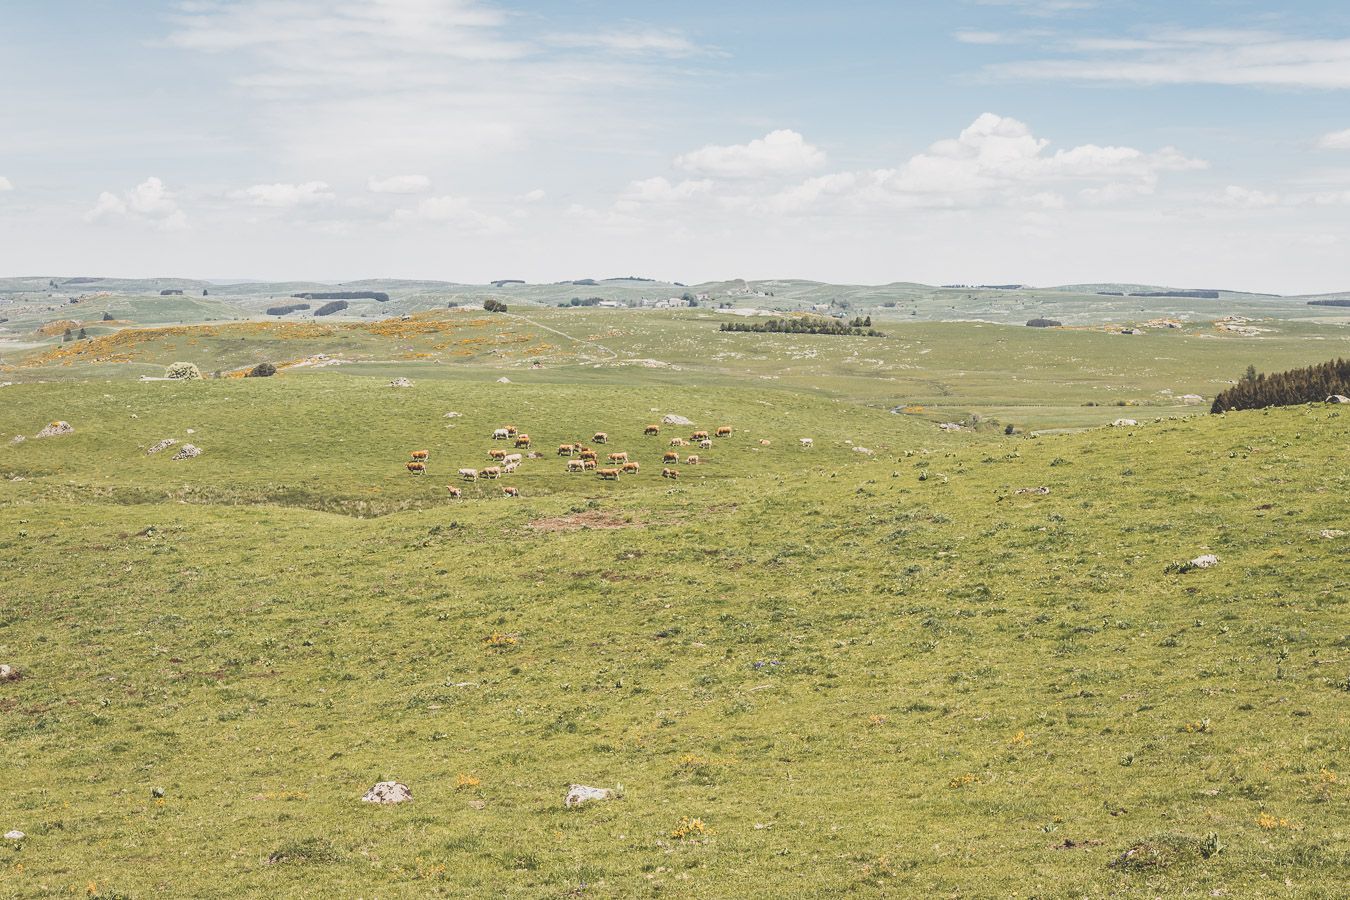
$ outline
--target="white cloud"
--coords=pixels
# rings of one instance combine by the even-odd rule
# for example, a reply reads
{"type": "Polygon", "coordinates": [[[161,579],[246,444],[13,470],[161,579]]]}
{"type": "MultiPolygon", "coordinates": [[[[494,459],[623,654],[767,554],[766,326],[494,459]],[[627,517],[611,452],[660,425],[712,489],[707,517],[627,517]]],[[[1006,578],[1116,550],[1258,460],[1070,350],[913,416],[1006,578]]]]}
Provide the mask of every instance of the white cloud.
{"type": "Polygon", "coordinates": [[[299,184],[280,183],[254,185],[248,188],[230,193],[230,198],[247,202],[254,206],[274,208],[293,208],[303,206],[309,206],[334,200],[336,195],[325,181],[311,181],[299,184]]]}
{"type": "Polygon", "coordinates": [[[414,207],[396,210],[390,220],[391,225],[408,225],[418,223],[429,223],[450,227],[465,234],[482,235],[495,235],[509,230],[508,222],[500,217],[479,212],[468,198],[445,195],[425,198],[414,207]]]}
{"type": "Polygon", "coordinates": [[[1309,39],[1261,30],[1203,29],[1171,29],[1154,32],[1145,38],[1080,39],[1065,46],[1050,43],[1044,48],[1057,55],[1053,57],[993,65],[986,70],[993,77],[1159,85],[1164,84],[1210,84],[1248,86],[1350,89],[1350,38],[1309,39]],[[1069,56],[1058,55],[1067,49],[1069,56]]]}
{"type": "Polygon", "coordinates": [[[1323,135],[1317,142],[1317,148],[1325,150],[1350,150],[1350,129],[1333,132],[1323,135]]]}
{"type": "Polygon", "coordinates": [[[547,197],[547,193],[542,189],[536,189],[528,192],[520,198],[523,202],[530,203],[537,203],[543,200],[547,197]]]}
{"type": "Polygon", "coordinates": [[[654,29],[633,29],[583,33],[565,33],[548,36],[547,42],[556,46],[577,49],[598,49],[625,55],[652,54],[676,58],[700,55],[705,51],[679,32],[654,29]]]}
{"type": "Polygon", "coordinates": [[[9,179],[3,176],[0,176],[0,192],[13,191],[13,184],[9,179]]]}
{"type": "Polygon", "coordinates": [[[119,195],[111,192],[102,192],[95,205],[85,216],[86,221],[95,222],[120,219],[150,226],[163,231],[178,231],[187,228],[186,216],[179,208],[174,197],[159,178],[152,176],[132,189],[119,195]]]}
{"type": "Polygon", "coordinates": [[[1256,209],[1278,206],[1281,201],[1279,195],[1275,193],[1262,191],[1229,184],[1217,198],[1220,204],[1239,208],[1256,209]]]}
{"type": "Polygon", "coordinates": [[[826,161],[825,153],[805,141],[802,135],[792,130],[778,130],[746,144],[725,146],[710,145],[675,158],[675,167],[695,173],[725,178],[751,178],[802,173],[820,168],[826,161]]]}
{"type": "Polygon", "coordinates": [[[368,190],[375,193],[404,194],[412,194],[425,193],[431,189],[431,180],[427,176],[412,174],[391,176],[386,178],[379,178],[372,176],[368,181],[368,190]]]}
{"type": "Polygon", "coordinates": [[[713,185],[712,180],[685,180],[674,184],[664,177],[658,177],[632,182],[620,199],[633,204],[656,203],[669,203],[687,199],[710,191],[713,185]]]}
{"type": "Polygon", "coordinates": [[[1096,8],[1099,4],[1099,0],[975,0],[979,5],[1011,7],[1026,15],[1040,17],[1049,17],[1096,8]]]}

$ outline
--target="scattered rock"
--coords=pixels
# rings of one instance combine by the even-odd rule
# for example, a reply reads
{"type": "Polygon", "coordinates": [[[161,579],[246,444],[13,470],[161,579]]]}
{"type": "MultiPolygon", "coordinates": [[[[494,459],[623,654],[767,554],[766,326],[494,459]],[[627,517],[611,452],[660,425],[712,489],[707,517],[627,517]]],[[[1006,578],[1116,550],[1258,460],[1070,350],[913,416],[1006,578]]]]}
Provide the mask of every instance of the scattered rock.
{"type": "Polygon", "coordinates": [[[164,798],[166,794],[165,788],[159,786],[152,788],[151,794],[153,798],[160,799],[164,798]]]}
{"type": "Polygon", "coordinates": [[[507,377],[504,376],[498,379],[497,379],[496,383],[503,384],[509,384],[513,382],[507,377]]]}
{"type": "Polygon", "coordinates": [[[1344,395],[1334,394],[1327,397],[1325,401],[1326,403],[1339,404],[1350,404],[1350,398],[1344,395]]]}
{"type": "Polygon", "coordinates": [[[26,839],[26,834],[19,830],[12,830],[4,833],[4,840],[19,841],[26,839]]]}
{"type": "Polygon", "coordinates": [[[26,440],[26,436],[22,435],[16,435],[10,440],[9,444],[20,444],[26,440]]]}
{"type": "Polygon", "coordinates": [[[413,799],[409,786],[399,782],[388,781],[377,783],[361,798],[363,802],[381,804],[395,804],[409,802],[413,799]]]}
{"type": "Polygon", "coordinates": [[[1076,841],[1072,839],[1066,839],[1061,843],[1053,846],[1053,849],[1060,850],[1082,849],[1087,847],[1098,846],[1104,842],[1097,839],[1086,839],[1076,841]]]}
{"type": "Polygon", "coordinates": [[[683,416],[675,414],[665,414],[662,419],[663,424],[669,425],[692,426],[695,422],[683,416]]]}
{"type": "Polygon", "coordinates": [[[466,803],[471,808],[477,810],[484,810],[487,804],[481,800],[471,800],[466,803]]]}
{"type": "Polygon", "coordinates": [[[1206,569],[1216,566],[1219,562],[1219,558],[1213,554],[1205,554],[1190,560],[1190,565],[1199,569],[1206,569]]]}
{"type": "Polygon", "coordinates": [[[1320,537],[1324,539],[1333,539],[1345,536],[1347,532],[1339,529],[1325,529],[1320,532],[1320,537]]]}
{"type": "Polygon", "coordinates": [[[172,458],[174,460],[182,460],[197,457],[203,452],[200,448],[192,444],[183,444],[179,450],[172,458]]]}
{"type": "Polygon", "coordinates": [[[0,682],[9,681],[16,681],[22,679],[22,673],[15,667],[8,664],[0,664],[0,682]]]}
{"type": "Polygon", "coordinates": [[[1130,427],[1137,426],[1138,424],[1137,420],[1126,418],[1122,418],[1114,421],[1113,420],[1112,427],[1130,427]]]}
{"type": "Polygon", "coordinates": [[[1018,495],[1035,495],[1042,496],[1051,494],[1051,488],[1044,486],[1037,487],[1029,487],[1019,488],[1014,492],[1018,495]]]}
{"type": "Polygon", "coordinates": [[[614,799],[615,793],[612,789],[591,787],[572,783],[563,802],[566,808],[576,807],[590,801],[605,801],[614,799]]]}
{"type": "Polygon", "coordinates": [[[451,411],[444,414],[443,418],[457,418],[461,417],[461,413],[453,411],[451,411]]]}
{"type": "Polygon", "coordinates": [[[62,421],[53,421],[36,434],[35,437],[42,438],[69,434],[73,433],[74,429],[68,422],[62,421]]]}
{"type": "Polygon", "coordinates": [[[1184,403],[1191,404],[1197,404],[1203,402],[1203,396],[1195,394],[1185,394],[1180,398],[1184,403]]]}
{"type": "Polygon", "coordinates": [[[401,377],[393,379],[389,384],[389,386],[399,388],[409,388],[413,386],[413,382],[405,377],[401,377]]]}
{"type": "Polygon", "coordinates": [[[178,443],[177,439],[167,438],[159,441],[149,447],[146,452],[147,455],[152,455],[178,443]]]}
{"type": "Polygon", "coordinates": [[[947,423],[940,423],[938,426],[941,430],[949,432],[954,432],[962,430],[962,426],[958,423],[949,422],[947,423]]]}
{"type": "Polygon", "coordinates": [[[868,448],[860,446],[855,446],[852,448],[854,452],[856,452],[868,455],[872,455],[873,451],[868,448]]]}

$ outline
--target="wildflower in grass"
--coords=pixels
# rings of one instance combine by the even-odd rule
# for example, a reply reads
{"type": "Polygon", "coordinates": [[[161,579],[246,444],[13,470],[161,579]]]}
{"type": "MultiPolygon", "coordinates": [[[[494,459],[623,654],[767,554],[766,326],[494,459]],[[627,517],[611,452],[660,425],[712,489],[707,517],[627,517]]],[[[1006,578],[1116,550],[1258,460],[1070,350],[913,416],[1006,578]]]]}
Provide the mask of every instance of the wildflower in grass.
{"type": "Polygon", "coordinates": [[[684,816],[670,834],[672,838],[680,840],[711,835],[713,831],[702,819],[684,816]]]}
{"type": "Polygon", "coordinates": [[[1298,825],[1285,818],[1279,817],[1263,812],[1255,820],[1259,827],[1265,830],[1271,830],[1283,828],[1294,830],[1298,829],[1298,825]]]}
{"type": "Polygon", "coordinates": [[[955,789],[961,788],[968,785],[981,783],[981,779],[977,775],[968,773],[954,778],[949,781],[949,787],[955,789]]]}
{"type": "Polygon", "coordinates": [[[1020,730],[1009,741],[1010,745],[1015,746],[1030,746],[1030,740],[1025,734],[1024,730],[1020,730]]]}
{"type": "Polygon", "coordinates": [[[1338,775],[1333,771],[1323,767],[1320,772],[1320,779],[1322,783],[1329,784],[1334,784],[1338,782],[1338,775]]]}
{"type": "Polygon", "coordinates": [[[888,718],[887,716],[876,714],[868,715],[868,725],[871,727],[878,727],[883,725],[887,722],[888,718]]]}
{"type": "Polygon", "coordinates": [[[506,633],[495,631],[484,639],[484,644],[493,649],[499,649],[517,645],[519,641],[518,635],[513,633],[506,633]]]}
{"type": "Polygon", "coordinates": [[[1204,718],[1199,720],[1185,724],[1181,730],[1187,733],[1210,733],[1213,731],[1210,718],[1204,718]]]}
{"type": "Polygon", "coordinates": [[[457,775],[455,787],[459,790],[478,787],[481,783],[481,779],[469,774],[461,773],[457,775]]]}

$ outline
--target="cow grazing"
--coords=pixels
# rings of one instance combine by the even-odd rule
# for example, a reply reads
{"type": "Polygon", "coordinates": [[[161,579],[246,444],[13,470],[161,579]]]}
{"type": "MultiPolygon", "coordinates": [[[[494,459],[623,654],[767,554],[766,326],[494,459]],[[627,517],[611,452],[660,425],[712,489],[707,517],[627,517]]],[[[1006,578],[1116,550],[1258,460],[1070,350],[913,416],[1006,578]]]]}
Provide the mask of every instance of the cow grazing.
{"type": "Polygon", "coordinates": [[[416,450],[411,453],[411,460],[425,462],[429,459],[429,451],[425,450],[416,450]]]}
{"type": "Polygon", "coordinates": [[[567,462],[567,472],[582,472],[586,469],[585,462],[587,461],[573,459],[567,462]]]}
{"type": "Polygon", "coordinates": [[[704,450],[708,450],[712,448],[712,442],[710,439],[706,439],[699,442],[699,447],[704,450]]]}
{"type": "Polygon", "coordinates": [[[688,442],[681,438],[676,437],[671,439],[669,446],[674,447],[680,447],[687,446],[688,442]]]}
{"type": "Polygon", "coordinates": [[[505,440],[509,439],[511,435],[506,428],[498,428],[493,431],[492,436],[492,440],[505,440]]]}
{"type": "Polygon", "coordinates": [[[512,425],[507,425],[505,429],[509,437],[514,437],[518,434],[518,430],[516,426],[512,425]]]}
{"type": "Polygon", "coordinates": [[[522,454],[516,453],[508,454],[504,457],[503,461],[508,464],[513,463],[520,463],[523,459],[522,454]]]}
{"type": "Polygon", "coordinates": [[[636,462],[625,462],[622,467],[622,472],[625,474],[635,474],[639,472],[640,464],[636,462]]]}
{"type": "Polygon", "coordinates": [[[411,461],[406,463],[406,467],[409,473],[415,475],[421,475],[425,473],[426,469],[425,463],[417,461],[411,461]]]}
{"type": "Polygon", "coordinates": [[[516,436],[514,443],[515,448],[519,449],[523,448],[528,449],[531,443],[531,437],[527,434],[521,433],[516,436]]]}
{"type": "Polygon", "coordinates": [[[586,449],[580,450],[580,458],[584,460],[594,460],[598,459],[598,455],[595,450],[586,449]]]}
{"type": "Polygon", "coordinates": [[[663,463],[677,463],[679,460],[679,456],[678,452],[672,451],[664,453],[663,463]]]}
{"type": "Polygon", "coordinates": [[[706,431],[696,431],[691,435],[690,440],[696,442],[704,440],[709,438],[709,433],[706,431]]]}
{"type": "Polygon", "coordinates": [[[800,438],[799,441],[800,444],[803,449],[809,449],[813,447],[813,438],[800,438]]]}
{"type": "Polygon", "coordinates": [[[618,480],[620,476],[620,470],[616,468],[604,468],[596,470],[598,475],[602,480],[618,480]]]}
{"type": "Polygon", "coordinates": [[[660,426],[655,424],[650,424],[645,427],[644,432],[644,436],[655,436],[660,434],[660,426]]]}
{"type": "Polygon", "coordinates": [[[462,490],[453,486],[447,486],[448,494],[451,499],[462,499],[462,490]]]}
{"type": "Polygon", "coordinates": [[[601,445],[607,443],[607,433],[603,432],[598,432],[593,435],[592,441],[601,445]]]}
{"type": "Polygon", "coordinates": [[[503,474],[511,474],[515,473],[519,466],[519,462],[509,462],[502,467],[503,474]]]}
{"type": "Polygon", "coordinates": [[[558,446],[557,455],[560,457],[570,457],[577,451],[573,444],[564,444],[558,446]]]}
{"type": "Polygon", "coordinates": [[[733,431],[732,427],[728,426],[720,426],[716,428],[715,435],[717,437],[727,437],[731,435],[733,431]]]}
{"type": "Polygon", "coordinates": [[[698,465],[701,461],[699,455],[690,455],[686,458],[685,463],[687,465],[698,465]]]}
{"type": "Polygon", "coordinates": [[[501,467],[493,466],[485,468],[479,473],[480,477],[491,480],[500,478],[502,472],[501,467]]]}
{"type": "Polygon", "coordinates": [[[519,498],[520,494],[518,488],[510,486],[506,486],[502,489],[504,497],[519,498]]]}
{"type": "Polygon", "coordinates": [[[597,469],[597,461],[593,459],[587,459],[582,461],[584,469],[588,471],[597,469]]]}
{"type": "Polygon", "coordinates": [[[477,469],[469,468],[462,468],[458,470],[458,474],[465,480],[472,481],[478,481],[479,473],[477,469]]]}
{"type": "Polygon", "coordinates": [[[628,461],[628,452],[617,452],[608,454],[608,460],[612,463],[622,463],[628,461]]]}
{"type": "Polygon", "coordinates": [[[663,468],[662,473],[662,478],[674,479],[678,479],[679,475],[678,470],[667,468],[663,468]]]}
{"type": "Polygon", "coordinates": [[[491,449],[488,453],[489,458],[495,460],[500,461],[504,459],[506,455],[506,451],[498,449],[491,449]]]}

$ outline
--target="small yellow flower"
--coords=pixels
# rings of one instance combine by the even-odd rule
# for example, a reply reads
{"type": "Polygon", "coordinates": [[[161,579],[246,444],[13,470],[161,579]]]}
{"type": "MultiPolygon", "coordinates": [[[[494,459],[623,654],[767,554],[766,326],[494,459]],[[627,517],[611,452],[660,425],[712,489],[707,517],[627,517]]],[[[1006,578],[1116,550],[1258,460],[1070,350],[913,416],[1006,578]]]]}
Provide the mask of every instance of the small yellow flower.
{"type": "Polygon", "coordinates": [[[456,776],[456,789],[462,789],[478,787],[481,783],[480,779],[470,774],[461,773],[456,776]]]}
{"type": "Polygon", "coordinates": [[[685,815],[680,821],[676,828],[670,832],[672,838],[679,839],[684,839],[694,836],[703,836],[712,834],[712,829],[705,824],[700,818],[691,818],[685,815]]]}
{"type": "Polygon", "coordinates": [[[1322,768],[1320,774],[1320,779],[1323,783],[1334,784],[1338,782],[1338,775],[1333,771],[1326,768],[1322,768]]]}
{"type": "Polygon", "coordinates": [[[868,716],[868,725],[871,727],[878,727],[885,724],[889,718],[886,715],[874,714],[868,716]]]}
{"type": "Polygon", "coordinates": [[[949,787],[954,789],[963,787],[972,784],[977,784],[981,782],[979,776],[968,773],[949,780],[949,787]]]}

